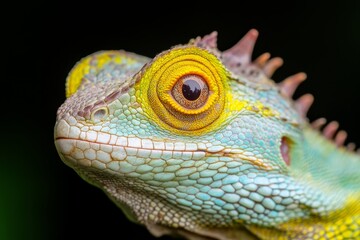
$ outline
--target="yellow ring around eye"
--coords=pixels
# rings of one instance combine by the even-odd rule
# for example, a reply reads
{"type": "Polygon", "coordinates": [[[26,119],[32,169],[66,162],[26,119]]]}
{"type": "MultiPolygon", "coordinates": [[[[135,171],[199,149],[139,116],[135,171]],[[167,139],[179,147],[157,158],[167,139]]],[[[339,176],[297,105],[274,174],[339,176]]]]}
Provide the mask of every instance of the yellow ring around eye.
{"type": "Polygon", "coordinates": [[[225,94],[225,88],[227,88],[227,80],[228,73],[217,57],[205,50],[195,47],[179,47],[170,50],[157,56],[143,71],[141,76],[135,87],[136,89],[136,95],[140,102],[144,111],[149,117],[153,121],[169,130],[174,130],[184,132],[187,134],[195,134],[200,131],[206,131],[207,127],[217,120],[221,114],[224,108],[226,99],[225,94]],[[199,108],[191,109],[184,107],[175,100],[171,93],[174,86],[178,80],[187,75],[198,75],[205,81],[208,87],[209,94],[205,102],[199,108]]]}

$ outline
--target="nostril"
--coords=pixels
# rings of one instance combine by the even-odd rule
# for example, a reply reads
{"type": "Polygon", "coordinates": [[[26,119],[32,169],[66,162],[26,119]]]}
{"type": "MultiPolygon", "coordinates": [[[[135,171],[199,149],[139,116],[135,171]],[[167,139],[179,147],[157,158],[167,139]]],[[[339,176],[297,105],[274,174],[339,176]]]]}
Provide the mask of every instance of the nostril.
{"type": "Polygon", "coordinates": [[[103,120],[108,114],[108,109],[105,107],[101,107],[103,108],[99,108],[93,111],[91,115],[91,119],[95,122],[97,122],[103,120]]]}

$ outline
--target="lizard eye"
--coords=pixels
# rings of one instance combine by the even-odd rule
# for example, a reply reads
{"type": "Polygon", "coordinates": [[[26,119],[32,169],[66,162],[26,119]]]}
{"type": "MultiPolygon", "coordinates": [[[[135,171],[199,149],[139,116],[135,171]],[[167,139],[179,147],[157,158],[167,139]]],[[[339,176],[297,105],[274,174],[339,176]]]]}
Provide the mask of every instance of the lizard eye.
{"type": "Polygon", "coordinates": [[[159,54],[141,73],[141,78],[136,87],[137,91],[137,96],[150,119],[159,125],[172,131],[179,130],[186,134],[194,134],[205,131],[213,124],[217,126],[215,122],[221,120],[222,113],[226,103],[226,96],[228,72],[217,57],[211,53],[201,48],[191,46],[174,48],[169,51],[159,54]]]}
{"type": "Polygon", "coordinates": [[[205,104],[209,95],[209,89],[207,84],[205,80],[201,76],[193,75],[185,75],[178,80],[175,84],[171,92],[172,95],[177,102],[182,106],[189,109],[197,109],[205,104]]]}

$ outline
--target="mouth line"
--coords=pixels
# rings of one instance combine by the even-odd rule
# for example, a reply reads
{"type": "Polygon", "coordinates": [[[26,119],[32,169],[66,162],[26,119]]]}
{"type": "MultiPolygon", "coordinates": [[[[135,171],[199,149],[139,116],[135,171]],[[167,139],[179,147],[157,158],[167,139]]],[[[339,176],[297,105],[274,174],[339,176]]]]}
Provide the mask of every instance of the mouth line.
{"type": "Polygon", "coordinates": [[[167,149],[166,147],[162,148],[158,148],[152,147],[154,148],[144,147],[140,147],[125,145],[116,144],[106,143],[94,141],[86,140],[84,139],[74,138],[59,137],[55,138],[56,142],[58,140],[70,140],[82,142],[86,142],[92,144],[107,145],[105,146],[119,147],[135,149],[154,150],[166,151],[179,152],[200,152],[211,153],[207,151],[206,150],[194,149],[183,150],[175,149],[167,149]]]}
{"type": "Polygon", "coordinates": [[[85,139],[61,137],[56,137],[55,140],[56,145],[59,152],[63,157],[63,161],[72,164],[88,167],[94,167],[100,170],[103,170],[108,168],[114,171],[120,171],[120,164],[124,164],[124,170],[128,167],[127,161],[134,161],[129,165],[139,166],[145,161],[151,161],[157,159],[161,159],[165,161],[171,159],[187,161],[185,160],[204,160],[207,154],[203,151],[196,149],[186,149],[183,143],[184,150],[178,150],[174,146],[172,150],[169,149],[170,143],[166,149],[163,141],[161,145],[149,144],[149,138],[142,142],[143,139],[128,138],[127,143],[123,137],[121,142],[114,144],[114,140],[112,143],[106,143],[85,139]],[[139,146],[131,146],[135,144],[139,146]],[[145,143],[142,146],[141,143],[145,143]]]}
{"type": "MultiPolygon", "coordinates": [[[[202,159],[206,157],[229,157],[234,159],[234,161],[246,161],[250,162],[260,168],[266,170],[271,170],[275,168],[262,159],[247,155],[243,153],[236,151],[235,152],[230,149],[222,148],[210,149],[212,148],[205,149],[201,149],[195,144],[192,145],[192,147],[183,144],[183,149],[178,149],[174,147],[174,143],[171,142],[172,149],[166,146],[165,142],[157,142],[162,143],[161,147],[155,147],[153,143],[152,147],[150,147],[125,145],[106,143],[76,138],[57,137],[55,140],[58,141],[64,140],[80,142],[99,145],[97,148],[101,150],[101,146],[107,146],[117,148],[123,148],[123,150],[127,152],[126,156],[132,156],[147,157],[142,154],[150,155],[148,154],[153,154],[160,156],[169,154],[176,159],[179,158],[185,160],[198,160],[202,159]],[[131,155],[130,152],[134,152],[131,155]],[[176,154],[182,154],[180,156],[176,154]]],[[[77,147],[78,143],[77,145],[73,147],[77,147]]],[[[141,143],[141,139],[139,139],[141,143]]]]}

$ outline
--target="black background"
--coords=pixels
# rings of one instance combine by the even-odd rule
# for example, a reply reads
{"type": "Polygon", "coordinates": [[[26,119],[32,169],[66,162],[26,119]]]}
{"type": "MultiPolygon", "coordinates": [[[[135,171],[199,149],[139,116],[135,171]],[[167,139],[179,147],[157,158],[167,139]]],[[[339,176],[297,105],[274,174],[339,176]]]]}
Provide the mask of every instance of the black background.
{"type": "Polygon", "coordinates": [[[65,101],[64,90],[65,78],[73,65],[81,58],[98,50],[123,49],[150,57],[174,45],[187,42],[191,38],[205,35],[215,30],[219,33],[218,46],[221,51],[233,46],[250,28],[258,28],[260,35],[254,53],[255,57],[266,51],[284,58],[286,64],[273,76],[277,82],[294,73],[305,70],[309,79],[296,91],[295,98],[309,92],[315,95],[315,102],[308,115],[310,120],[322,117],[339,121],[342,128],[349,132],[349,140],[360,144],[360,128],[358,119],[360,99],[359,55],[360,51],[360,4],[352,1],[313,5],[310,1],[298,2],[289,1],[268,3],[239,1],[231,4],[222,1],[212,4],[204,1],[200,4],[189,2],[168,2],[166,6],[149,3],[133,2],[129,6],[119,1],[115,3],[97,3],[83,2],[80,8],[64,2],[52,2],[53,6],[33,3],[15,3],[10,10],[10,17],[2,17],[3,44],[2,98],[1,125],[2,129],[0,171],[0,239],[67,239],[74,236],[83,239],[154,239],[144,228],[128,221],[122,213],[101,191],[85,182],[72,170],[63,164],[57,155],[53,142],[53,130],[57,108],[65,101]]]}

